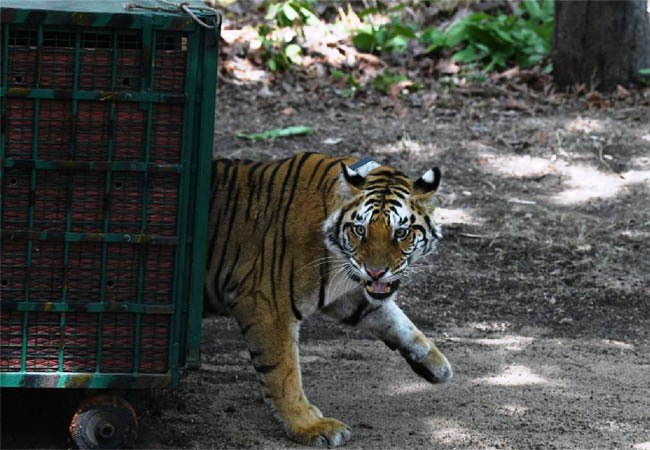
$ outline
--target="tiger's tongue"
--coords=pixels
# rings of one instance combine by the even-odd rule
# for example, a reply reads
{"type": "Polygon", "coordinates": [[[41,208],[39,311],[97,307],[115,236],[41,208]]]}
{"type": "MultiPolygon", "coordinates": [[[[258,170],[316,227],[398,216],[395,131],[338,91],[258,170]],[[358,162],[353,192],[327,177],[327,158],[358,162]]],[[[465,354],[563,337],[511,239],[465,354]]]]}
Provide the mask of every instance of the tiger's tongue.
{"type": "Polygon", "coordinates": [[[374,281],[372,284],[373,289],[375,293],[386,293],[387,291],[388,284],[377,281],[374,281]]]}

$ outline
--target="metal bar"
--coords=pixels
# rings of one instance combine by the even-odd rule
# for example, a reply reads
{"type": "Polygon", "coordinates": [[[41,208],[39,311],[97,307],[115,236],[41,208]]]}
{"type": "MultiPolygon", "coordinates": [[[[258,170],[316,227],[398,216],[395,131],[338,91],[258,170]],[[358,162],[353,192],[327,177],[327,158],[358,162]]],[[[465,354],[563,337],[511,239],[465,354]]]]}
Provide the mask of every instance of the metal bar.
{"type": "Polygon", "coordinates": [[[182,104],[185,100],[184,96],[176,94],[169,94],[141,91],[94,91],[72,90],[33,88],[11,87],[2,87],[0,90],[0,97],[40,99],[86,100],[99,101],[112,101],[135,102],[157,103],[172,104],[182,104]]]}
{"type": "Polygon", "coordinates": [[[196,182],[196,201],[194,217],[192,270],[191,274],[189,307],[187,321],[186,366],[196,368],[200,366],[200,354],[201,322],[203,309],[204,278],[206,259],[206,252],[207,228],[210,198],[210,184],[212,168],[212,147],[214,136],[214,120],[216,96],[216,83],[213,90],[209,84],[217,78],[217,65],[219,37],[217,33],[206,32],[202,45],[204,58],[201,65],[201,87],[200,116],[202,120],[199,126],[199,135],[197,162],[197,172],[194,178],[196,182]]]}
{"type": "MultiPolygon", "coordinates": [[[[152,30],[151,23],[146,23],[143,28],[142,49],[142,66],[151,69],[148,71],[143,71],[142,75],[141,90],[150,90],[153,88],[154,72],[151,68],[155,67],[155,32],[152,30]]],[[[141,340],[142,336],[142,314],[137,311],[135,319],[135,339],[133,363],[133,369],[134,373],[138,373],[140,369],[142,346],[141,340]]],[[[151,101],[146,104],[147,115],[145,131],[144,154],[144,162],[146,166],[149,163],[150,159],[151,145],[152,119],[153,114],[151,101]]],[[[150,174],[145,170],[143,178],[143,191],[141,209],[141,224],[147,224],[147,207],[149,200],[150,174]]],[[[138,304],[143,304],[144,282],[144,272],[145,260],[143,252],[140,250],[139,255],[137,287],[137,300],[138,304]]]]}
{"type": "MultiPolygon", "coordinates": [[[[77,92],[79,85],[80,61],[80,52],[81,32],[78,28],[75,32],[75,43],[73,73],[73,91],[77,92]]],[[[64,241],[63,269],[62,301],[67,303],[68,291],[68,282],[70,258],[70,246],[69,241],[64,241]]],[[[73,185],[73,174],[68,172],[67,177],[66,218],[65,231],[70,233],[72,222],[72,207],[73,185]]],[[[71,136],[76,136],[76,127],[78,120],[78,100],[72,100],[72,115],[73,119],[72,124],[71,136]]],[[[58,351],[58,370],[64,372],[65,346],[61,344],[58,351]]],[[[60,316],[59,332],[62,338],[66,338],[66,323],[67,317],[64,311],[60,316]]],[[[68,149],[71,159],[74,159],[76,151],[76,138],[72,138],[68,144],[68,149]]]]}
{"type": "Polygon", "coordinates": [[[164,164],[126,161],[111,161],[107,162],[99,161],[50,160],[28,159],[4,159],[0,164],[4,168],[18,168],[44,170],[96,171],[112,171],[135,172],[153,172],[176,173],[182,173],[185,169],[182,164],[164,164]]]}
{"type": "Polygon", "coordinates": [[[165,314],[173,314],[175,310],[173,306],[168,304],[162,305],[137,303],[137,298],[132,301],[95,303],[71,303],[61,300],[57,301],[3,302],[0,305],[0,309],[4,311],[39,312],[51,312],[55,313],[76,312],[101,313],[107,312],[116,313],[165,314]]]}
{"type": "MultiPolygon", "coordinates": [[[[11,7],[3,5],[1,19],[2,23],[9,21],[19,24],[42,25],[63,25],[78,26],[82,24],[86,26],[112,28],[117,23],[124,24],[124,28],[139,29],[151,23],[154,18],[156,28],[181,31],[196,29],[196,24],[186,15],[176,12],[172,13],[163,11],[156,11],[154,16],[151,11],[132,9],[122,9],[118,11],[112,4],[122,8],[122,2],[78,2],[74,11],[69,9],[65,10],[60,9],[54,14],[30,14],[30,9],[16,8],[16,1],[11,7]],[[102,8],[100,13],[97,7],[102,8]]],[[[58,4],[51,2],[55,4],[45,9],[57,9],[58,4]]],[[[61,3],[72,3],[70,2],[57,2],[61,3]]],[[[206,15],[200,14],[201,18],[206,15]]]]}
{"type": "Polygon", "coordinates": [[[100,373],[64,373],[52,372],[48,373],[26,372],[20,373],[0,373],[0,385],[4,388],[92,388],[129,389],[165,387],[169,385],[172,377],[169,371],[158,374],[147,373],[143,374],[119,373],[112,374],[100,373]]]}
{"type": "MultiPolygon", "coordinates": [[[[184,215],[178,222],[179,247],[176,256],[176,270],[174,276],[174,303],[177,309],[177,315],[172,318],[173,323],[170,341],[174,343],[171,347],[169,354],[170,367],[179,367],[181,358],[180,351],[184,348],[187,314],[187,303],[190,297],[187,277],[183,277],[180,268],[190,268],[192,263],[191,256],[188,252],[188,238],[191,231],[188,221],[189,215],[184,215]],[[179,345],[182,340],[183,346],[179,345]]],[[[187,100],[183,121],[181,163],[192,170],[182,174],[179,191],[179,211],[190,211],[192,206],[190,195],[192,191],[192,178],[191,174],[196,168],[193,154],[196,149],[195,137],[196,133],[195,112],[198,100],[196,92],[198,87],[188,82],[185,86],[185,93],[187,100]]],[[[196,32],[188,35],[188,49],[186,57],[186,79],[198,81],[200,58],[200,34],[196,32]]],[[[172,372],[174,386],[178,381],[181,373],[177,370],[172,372]]]]}
{"type": "Polygon", "coordinates": [[[173,246],[178,245],[178,238],[170,236],[117,233],[96,233],[45,231],[9,230],[0,230],[0,238],[10,240],[20,240],[39,241],[52,240],[68,242],[92,242],[115,243],[128,243],[136,245],[166,245],[173,246]]]}
{"type": "MultiPolygon", "coordinates": [[[[105,175],[104,192],[104,205],[103,232],[108,234],[110,218],[110,206],[108,202],[111,186],[112,171],[108,169],[105,175]]],[[[118,53],[118,33],[114,29],[111,38],[111,89],[115,89],[117,75],[118,53]]],[[[102,243],[102,250],[100,284],[100,303],[105,303],[106,297],[106,278],[108,255],[108,242],[102,243]]],[[[98,319],[96,357],[96,372],[101,372],[102,362],[104,314],[100,312],[98,319]]],[[[110,163],[112,160],[114,141],[113,143],[113,133],[115,122],[115,103],[113,100],[109,105],[109,128],[111,131],[108,136],[107,151],[107,159],[110,163]]]]}
{"type": "MultiPolygon", "coordinates": [[[[0,90],[4,90],[7,86],[8,68],[8,43],[10,26],[5,26],[2,31],[3,35],[2,44],[2,61],[0,61],[1,67],[1,71],[0,90]]],[[[6,139],[6,101],[3,100],[0,105],[1,111],[0,128],[1,126],[2,131],[0,135],[0,158],[5,159],[6,139]]],[[[1,175],[4,171],[0,170],[1,175]]],[[[0,94],[0,98],[3,98],[0,94]]],[[[1,215],[1,208],[0,213],[1,215]]]]}

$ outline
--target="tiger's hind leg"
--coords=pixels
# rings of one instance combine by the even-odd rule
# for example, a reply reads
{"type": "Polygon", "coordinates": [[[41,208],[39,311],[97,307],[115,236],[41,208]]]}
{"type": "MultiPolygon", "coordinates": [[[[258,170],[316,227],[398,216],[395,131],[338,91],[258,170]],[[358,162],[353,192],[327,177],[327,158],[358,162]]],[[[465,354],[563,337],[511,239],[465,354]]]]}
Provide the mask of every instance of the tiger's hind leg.
{"type": "Polygon", "coordinates": [[[383,301],[371,302],[367,300],[361,291],[346,297],[344,301],[336,301],[324,308],[321,312],[345,324],[365,330],[382,340],[387,346],[393,350],[397,349],[414,371],[429,382],[438,383],[449,381],[453,375],[451,366],[447,359],[438,349],[435,344],[422,333],[393,301],[383,301]]]}
{"type": "Polygon", "coordinates": [[[320,447],[330,447],[342,445],[351,439],[351,430],[343,423],[333,418],[324,418],[318,408],[309,403],[303,391],[299,363],[298,336],[300,323],[290,311],[277,311],[282,306],[265,299],[240,299],[232,311],[241,327],[242,333],[246,339],[254,368],[261,384],[264,400],[276,419],[282,423],[289,438],[302,444],[320,447]],[[247,308],[242,307],[247,302],[254,302],[247,308]]]}

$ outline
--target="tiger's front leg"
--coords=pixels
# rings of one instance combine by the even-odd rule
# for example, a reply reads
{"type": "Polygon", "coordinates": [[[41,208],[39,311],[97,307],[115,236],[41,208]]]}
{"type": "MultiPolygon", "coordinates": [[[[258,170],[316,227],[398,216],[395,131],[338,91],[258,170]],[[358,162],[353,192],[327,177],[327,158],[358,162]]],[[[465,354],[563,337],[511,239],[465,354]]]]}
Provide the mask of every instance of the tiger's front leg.
{"type": "Polygon", "coordinates": [[[327,315],[345,324],[366,330],[384,342],[393,350],[397,349],[414,371],[429,382],[438,383],[449,381],[453,375],[453,371],[447,359],[438,349],[434,343],[421,332],[392,300],[382,301],[372,301],[367,300],[360,289],[359,292],[334,302],[321,311],[327,315]]]}
{"type": "Polygon", "coordinates": [[[338,420],[324,417],[317,407],[309,403],[303,391],[299,362],[298,339],[299,323],[288,310],[286,314],[278,314],[274,311],[260,311],[260,305],[258,301],[258,308],[235,308],[233,312],[240,326],[248,345],[253,365],[261,384],[264,400],[274,416],[283,426],[289,438],[302,444],[320,447],[332,447],[342,445],[351,439],[351,432],[348,426],[338,420]],[[245,313],[242,311],[257,311],[256,314],[245,313]]]}

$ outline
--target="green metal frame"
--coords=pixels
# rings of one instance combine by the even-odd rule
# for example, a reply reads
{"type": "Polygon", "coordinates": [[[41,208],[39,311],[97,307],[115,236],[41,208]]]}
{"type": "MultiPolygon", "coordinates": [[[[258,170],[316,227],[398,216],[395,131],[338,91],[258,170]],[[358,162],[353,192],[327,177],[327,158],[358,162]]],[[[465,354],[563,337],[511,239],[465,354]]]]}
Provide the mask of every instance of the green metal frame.
{"type": "MultiPolygon", "coordinates": [[[[20,368],[7,371],[0,366],[0,387],[141,388],[176,384],[184,369],[200,366],[199,354],[213,137],[216,79],[220,17],[207,10],[199,0],[189,2],[198,17],[214,29],[206,28],[181,11],[171,11],[168,4],[149,0],[134,0],[126,10],[122,0],[96,2],[55,0],[3,0],[1,13],[2,27],[1,37],[2,63],[0,94],[2,121],[6,123],[8,101],[15,99],[33,99],[32,151],[29,157],[8,157],[9,131],[3,125],[0,140],[0,174],[4,181],[18,170],[30,174],[30,197],[25,228],[5,228],[6,197],[0,208],[0,246],[24,242],[26,273],[24,295],[19,301],[3,299],[4,282],[0,289],[0,311],[22,317],[22,345],[20,368]],[[76,141],[70,140],[68,158],[40,158],[39,127],[41,102],[51,100],[66,102],[76,123],[84,102],[108,102],[111,125],[117,120],[116,105],[137,105],[148,126],[143,133],[144,157],[137,161],[113,159],[115,144],[109,129],[106,160],[88,160],[76,153],[76,141]],[[140,177],[144,180],[140,195],[142,229],[131,232],[113,232],[110,211],[104,211],[101,226],[88,232],[74,231],[71,226],[74,220],[69,197],[63,226],[42,229],[35,225],[34,195],[39,196],[38,177],[44,174],[66,177],[66,192],[72,192],[73,176],[94,176],[104,180],[104,196],[113,194],[113,179],[119,175],[140,177]],[[45,31],[54,30],[75,35],[72,85],[54,88],[12,86],[8,82],[8,44],[10,31],[16,29],[35,32],[40,59],[45,31]],[[31,298],[29,273],[34,268],[33,252],[42,245],[59,245],[63,247],[62,263],[66,274],[72,259],[72,246],[78,243],[101,246],[98,298],[81,302],[69,300],[67,280],[63,281],[59,293],[31,298]],[[117,42],[118,33],[129,30],[141,38],[140,57],[148,63],[142,66],[138,90],[116,89],[117,47],[113,48],[111,68],[111,90],[85,90],[81,88],[80,39],[83,33],[99,32],[112,36],[111,42],[117,42]],[[181,105],[183,109],[180,159],[172,164],[150,161],[154,145],[152,123],[155,105],[181,105]],[[150,182],[156,175],[178,176],[175,233],[171,235],[149,233],[143,224],[151,220],[147,215],[150,182]],[[183,36],[186,53],[183,92],[158,92],[155,88],[156,63],[154,47],[161,35],[183,36]],[[175,248],[171,303],[148,302],[144,259],[145,248],[175,248]],[[125,301],[110,301],[106,288],[108,260],[117,244],[139,255],[138,274],[131,274],[137,282],[137,295],[125,301]],[[58,363],[51,370],[37,371],[30,369],[30,356],[27,351],[33,315],[57,313],[60,322],[52,327],[58,332],[47,345],[58,346],[58,363]],[[64,363],[76,341],[63,345],[68,328],[78,326],[74,321],[78,314],[97,320],[92,342],[95,370],[79,372],[67,371],[64,363]],[[102,367],[103,352],[111,352],[104,330],[109,320],[119,324],[128,317],[134,345],[129,360],[133,370],[126,372],[105,371],[102,367]],[[144,333],[143,321],[155,315],[169,320],[164,372],[151,373],[141,367],[144,333]]],[[[9,325],[3,320],[0,325],[4,337],[11,336],[9,325]]],[[[0,346],[0,362],[7,354],[0,346]]]]}

